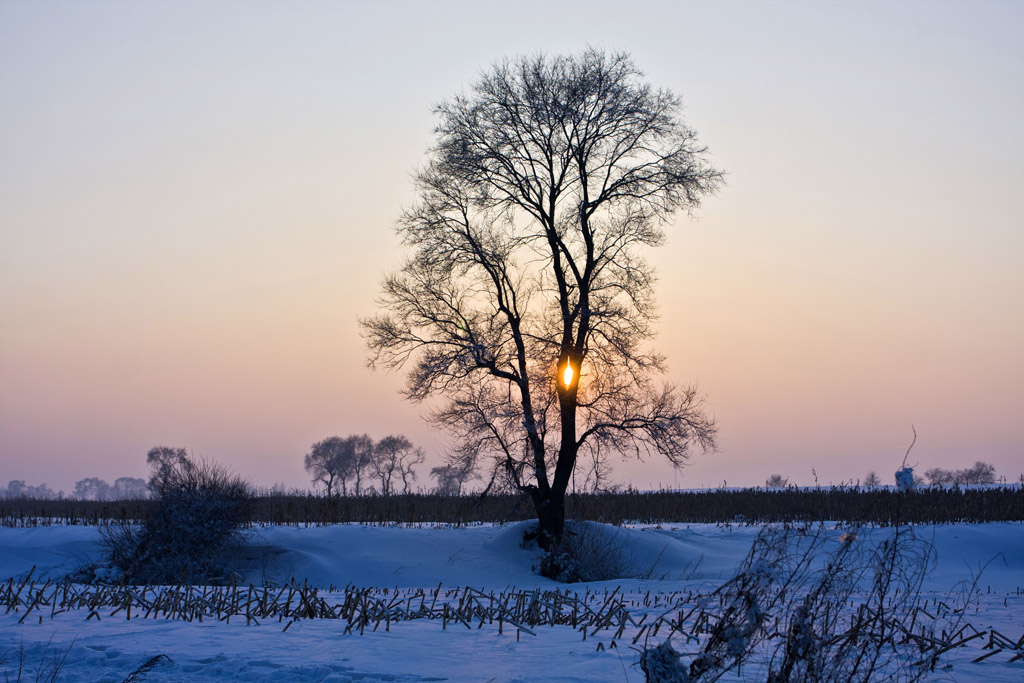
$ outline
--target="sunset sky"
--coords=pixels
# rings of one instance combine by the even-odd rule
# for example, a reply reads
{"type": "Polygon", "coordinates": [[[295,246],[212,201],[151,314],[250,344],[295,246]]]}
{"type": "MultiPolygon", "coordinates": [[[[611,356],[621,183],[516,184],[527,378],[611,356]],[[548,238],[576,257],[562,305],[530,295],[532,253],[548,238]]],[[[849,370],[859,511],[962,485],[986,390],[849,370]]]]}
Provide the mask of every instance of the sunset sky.
{"type": "Polygon", "coordinates": [[[663,247],[648,254],[659,270],[660,349],[668,358],[670,379],[706,390],[720,429],[720,453],[699,456],[678,474],[662,461],[618,463],[615,477],[636,487],[754,485],[776,472],[802,483],[852,481],[875,469],[889,483],[916,429],[919,436],[908,464],[956,468],[984,459],[1012,481],[1024,472],[1024,12],[1021,2],[349,2],[38,2],[0,1],[0,490],[13,478],[68,491],[83,477],[146,476],[145,452],[154,445],[180,446],[228,465],[258,485],[309,486],[301,461],[312,443],[330,435],[403,433],[425,448],[435,466],[446,443],[398,393],[404,377],[369,370],[357,320],[373,313],[381,276],[403,258],[393,222],[413,197],[410,177],[432,145],[433,105],[469,86],[490,63],[510,55],[576,52],[589,45],[630,52],[651,83],[681,95],[685,117],[729,177],[721,193],[705,202],[695,219],[678,216],[663,247]]]}

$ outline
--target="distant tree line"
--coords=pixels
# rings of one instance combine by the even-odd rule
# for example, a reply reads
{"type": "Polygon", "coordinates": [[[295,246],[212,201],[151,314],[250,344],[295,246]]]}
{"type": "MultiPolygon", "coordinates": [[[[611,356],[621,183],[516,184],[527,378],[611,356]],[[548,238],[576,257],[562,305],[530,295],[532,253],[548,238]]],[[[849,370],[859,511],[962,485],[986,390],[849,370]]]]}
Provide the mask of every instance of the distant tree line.
{"type": "Polygon", "coordinates": [[[124,477],[116,479],[113,485],[98,477],[89,477],[76,482],[72,496],[67,496],[64,491],[55,492],[45,483],[35,486],[27,485],[24,480],[9,480],[6,490],[0,493],[0,497],[8,499],[20,499],[27,498],[39,500],[55,500],[69,498],[92,501],[108,501],[142,499],[147,498],[149,491],[146,481],[140,478],[124,477]]]}
{"type": "Polygon", "coordinates": [[[27,485],[24,480],[12,480],[8,482],[6,490],[2,496],[7,499],[23,499],[52,500],[61,499],[65,496],[63,491],[55,492],[45,483],[35,486],[27,485]]]}
{"type": "Polygon", "coordinates": [[[950,470],[939,468],[933,468],[925,471],[925,477],[930,485],[960,485],[983,484],[996,484],[996,472],[994,466],[978,460],[972,467],[958,470],[950,470]]]}
{"type": "MultiPolygon", "coordinates": [[[[837,520],[878,524],[936,523],[969,523],[1003,521],[1024,521],[1024,488],[1016,484],[1003,486],[963,487],[924,487],[907,496],[891,486],[871,489],[861,486],[770,489],[765,488],[571,494],[569,499],[572,518],[611,524],[704,523],[757,524],[769,522],[837,520]]],[[[254,500],[254,520],[261,524],[320,525],[342,523],[373,524],[451,524],[500,523],[530,519],[534,510],[521,494],[469,495],[452,496],[421,493],[387,496],[326,496],[322,490],[316,494],[259,497],[254,500]]],[[[54,524],[105,525],[111,521],[136,522],[152,514],[156,501],[103,502],[70,500],[54,501],[21,499],[0,501],[0,527],[22,527],[54,524]]]]}
{"type": "MultiPolygon", "coordinates": [[[[153,479],[148,482],[144,479],[135,477],[119,477],[111,484],[98,477],[87,477],[76,482],[73,492],[69,497],[63,490],[55,492],[45,483],[35,486],[27,485],[24,480],[10,480],[5,491],[0,490],[0,497],[8,499],[19,499],[56,500],[68,498],[87,501],[142,500],[150,497],[153,479]]],[[[185,450],[157,447],[150,450],[147,456],[147,462],[158,469],[162,466],[165,472],[172,462],[178,462],[178,458],[185,459],[185,450]]]]}
{"type": "MultiPolygon", "coordinates": [[[[915,474],[912,467],[906,467],[896,474],[897,484],[904,488],[912,488],[916,486],[926,484],[936,486],[991,484],[997,483],[996,469],[993,465],[977,460],[972,467],[956,470],[951,470],[940,468],[933,468],[925,471],[923,480],[920,475],[915,474]],[[912,480],[900,483],[901,475],[905,479],[912,476],[912,480]]],[[[787,488],[789,479],[779,474],[772,474],[765,482],[766,488],[787,488]]],[[[860,484],[867,487],[878,487],[882,485],[882,480],[876,472],[870,471],[860,484]]],[[[1024,484],[1024,474],[1021,474],[1021,483],[1024,484]]]]}
{"type": "Polygon", "coordinates": [[[113,501],[118,500],[143,499],[148,497],[149,490],[145,479],[132,477],[121,477],[115,480],[112,486],[100,478],[92,477],[78,481],[75,485],[74,497],[81,500],[113,501]]]}
{"type": "MultiPolygon", "coordinates": [[[[313,486],[321,486],[327,495],[393,495],[413,493],[412,486],[417,479],[415,467],[425,462],[424,450],[414,446],[406,437],[399,435],[388,436],[375,443],[367,434],[344,437],[334,436],[314,444],[305,458],[305,470],[312,475],[313,486]]],[[[10,500],[24,499],[45,500],[73,499],[87,501],[143,500],[151,497],[160,482],[174,469],[195,467],[184,448],[156,446],[147,453],[147,463],[153,470],[149,481],[134,477],[119,477],[111,484],[98,477],[88,477],[76,482],[72,495],[51,489],[47,484],[28,485],[25,480],[9,480],[6,489],[0,489],[0,498],[10,500]]],[[[924,478],[913,472],[915,486],[926,484],[936,486],[995,484],[998,480],[995,466],[978,460],[973,466],[962,469],[933,468],[924,472],[924,478]]],[[[474,468],[451,458],[447,463],[429,470],[435,486],[423,492],[444,496],[457,496],[465,493],[467,484],[481,477],[474,468]]],[[[273,488],[259,490],[262,495],[303,495],[303,491],[286,488],[284,484],[276,484],[273,488]]],[[[773,474],[765,482],[766,488],[788,488],[790,479],[780,474],[773,474]]],[[[882,479],[872,470],[860,483],[868,488],[882,486],[882,479]]],[[[511,493],[492,482],[490,493],[497,494],[511,493]]]]}
{"type": "Polygon", "coordinates": [[[306,471],[311,475],[314,486],[321,484],[328,496],[352,494],[356,496],[375,493],[386,496],[398,493],[408,493],[417,476],[414,468],[424,462],[425,455],[422,449],[414,446],[406,437],[399,435],[388,436],[376,442],[366,434],[343,437],[333,436],[313,444],[304,461],[306,471]]]}

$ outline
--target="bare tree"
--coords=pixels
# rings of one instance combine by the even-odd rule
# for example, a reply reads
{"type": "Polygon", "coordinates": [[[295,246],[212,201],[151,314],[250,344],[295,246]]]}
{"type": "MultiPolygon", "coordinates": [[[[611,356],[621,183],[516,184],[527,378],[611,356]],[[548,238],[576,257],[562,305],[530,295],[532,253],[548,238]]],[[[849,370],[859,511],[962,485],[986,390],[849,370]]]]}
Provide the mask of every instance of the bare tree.
{"type": "Polygon", "coordinates": [[[314,444],[304,460],[305,468],[313,477],[313,483],[322,482],[329,496],[340,490],[341,495],[348,495],[348,481],[353,482],[353,494],[360,495],[363,476],[372,462],[374,442],[367,434],[344,437],[333,436],[314,444]]]}
{"type": "MultiPolygon", "coordinates": [[[[332,496],[335,491],[335,483],[341,475],[342,465],[341,460],[344,449],[342,437],[333,436],[315,443],[304,459],[305,470],[313,476],[313,483],[323,483],[327,496],[332,496]]],[[[344,477],[341,477],[339,482],[343,493],[345,484],[344,477]]]]}
{"type": "Polygon", "coordinates": [[[788,479],[779,474],[772,474],[766,481],[765,486],[768,488],[785,488],[788,484],[788,479]]]}
{"type": "Polygon", "coordinates": [[[374,366],[410,367],[406,395],[415,401],[441,395],[447,402],[431,414],[433,421],[455,434],[464,460],[503,469],[519,489],[532,495],[545,544],[562,536],[565,509],[564,496],[579,454],[599,447],[640,456],[659,452],[678,466],[687,461],[692,445],[713,449],[715,430],[697,391],[658,384],[664,359],[648,349],[654,318],[653,271],[640,252],[663,243],[662,225],[679,209],[691,210],[721,183],[721,173],[710,166],[694,132],[679,120],[679,99],[668,91],[651,89],[628,55],[589,50],[579,55],[522,58],[497,64],[469,91],[439,105],[436,144],[428,164],[416,177],[420,201],[403,215],[397,228],[411,254],[400,270],[384,279],[381,315],[362,321],[374,366]]]}
{"type": "Polygon", "coordinates": [[[959,485],[982,484],[994,484],[996,480],[996,473],[993,465],[981,461],[977,461],[972,467],[959,470],[948,470],[940,468],[933,468],[926,471],[925,475],[930,485],[959,485]]]}
{"type": "Polygon", "coordinates": [[[6,499],[17,499],[29,497],[25,491],[29,488],[27,485],[25,480],[9,480],[5,494],[6,499]]]}
{"type": "Polygon", "coordinates": [[[981,461],[976,461],[973,467],[957,471],[958,479],[964,484],[994,484],[996,480],[995,466],[981,461]]]}
{"type": "Polygon", "coordinates": [[[871,487],[877,487],[881,485],[881,480],[879,476],[875,471],[870,471],[867,475],[864,480],[864,486],[871,487]]]}
{"type": "Polygon", "coordinates": [[[94,477],[90,477],[76,482],[74,492],[74,497],[80,500],[85,500],[104,501],[114,499],[110,484],[100,478],[94,477]]]}
{"type": "Polygon", "coordinates": [[[612,467],[610,463],[610,455],[607,449],[596,447],[589,450],[590,465],[582,482],[582,490],[594,493],[611,492],[616,492],[620,487],[611,483],[612,467]]]}
{"type": "Polygon", "coordinates": [[[949,485],[953,484],[954,476],[955,473],[953,471],[940,468],[933,468],[925,471],[924,475],[930,485],[949,485]]]}
{"type": "MultiPolygon", "coordinates": [[[[101,478],[91,477],[77,481],[72,495],[75,499],[83,500],[109,501],[146,498],[150,492],[146,480],[140,478],[124,477],[118,478],[112,486],[101,478]]],[[[24,481],[19,480],[8,483],[7,497],[12,498],[21,497],[43,499],[63,498],[65,492],[55,493],[45,483],[38,486],[26,486],[24,481]]],[[[0,488],[0,498],[5,495],[0,488]]]]}
{"type": "Polygon", "coordinates": [[[143,499],[148,496],[148,488],[145,480],[137,477],[120,477],[114,481],[112,488],[112,495],[115,500],[134,500],[143,499]]]}
{"type": "Polygon", "coordinates": [[[178,468],[188,469],[194,467],[194,463],[189,459],[185,448],[175,448],[163,446],[157,446],[150,449],[147,454],[147,463],[152,469],[148,485],[150,489],[154,494],[159,492],[167,481],[168,477],[178,468]]]}
{"type": "Polygon", "coordinates": [[[361,435],[352,435],[344,439],[344,452],[342,474],[344,479],[352,478],[354,485],[354,494],[358,496],[361,492],[361,485],[363,477],[373,461],[374,442],[367,434],[361,435]]]}
{"type": "Polygon", "coordinates": [[[25,499],[48,500],[58,499],[63,497],[63,491],[56,493],[45,483],[40,484],[36,486],[29,485],[23,480],[10,480],[5,493],[0,493],[0,497],[5,497],[8,499],[25,499]]]}
{"type": "Polygon", "coordinates": [[[417,475],[414,468],[419,465],[423,464],[425,460],[425,454],[422,448],[415,448],[407,457],[399,461],[398,465],[399,467],[398,473],[401,480],[403,488],[402,493],[405,494],[409,493],[412,482],[416,480],[417,475]]]}
{"type": "Polygon", "coordinates": [[[409,484],[415,479],[414,466],[424,462],[425,456],[422,449],[416,448],[405,436],[386,436],[374,445],[370,468],[381,485],[380,493],[385,496],[393,494],[396,483],[401,480],[403,487],[403,493],[408,493],[409,484]]]}
{"type": "Polygon", "coordinates": [[[456,455],[446,458],[446,464],[432,468],[430,473],[437,483],[434,493],[441,495],[447,495],[454,496],[459,495],[463,492],[463,488],[467,482],[478,477],[474,472],[474,462],[456,455]]]}

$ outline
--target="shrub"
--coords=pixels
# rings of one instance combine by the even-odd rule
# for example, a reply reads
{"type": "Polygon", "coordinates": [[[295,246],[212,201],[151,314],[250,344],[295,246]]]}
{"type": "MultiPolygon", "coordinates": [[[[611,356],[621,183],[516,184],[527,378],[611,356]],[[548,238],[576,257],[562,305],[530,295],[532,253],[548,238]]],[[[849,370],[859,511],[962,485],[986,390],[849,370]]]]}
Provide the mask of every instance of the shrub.
{"type": "Polygon", "coordinates": [[[156,490],[156,504],[138,527],[125,523],[105,527],[102,540],[110,563],[120,575],[120,580],[129,583],[166,584],[187,583],[215,583],[223,579],[226,559],[238,545],[242,528],[252,520],[253,498],[249,485],[215,463],[184,460],[163,472],[156,490]]]}
{"type": "MultiPolygon", "coordinates": [[[[917,641],[894,634],[910,634],[924,601],[919,588],[934,559],[934,548],[907,528],[898,529],[877,543],[862,537],[856,528],[845,531],[836,541],[830,540],[824,526],[814,527],[765,527],[756,539],[736,575],[710,594],[702,597],[687,613],[679,612],[678,622],[696,618],[698,609],[705,620],[707,637],[700,642],[699,650],[684,655],[674,650],[667,640],[657,647],[643,648],[640,663],[648,682],[681,681],[715,681],[750,664],[768,669],[757,677],[770,683],[814,682],[819,683],[869,683],[876,680],[915,681],[927,676],[937,655],[923,658],[917,641]]],[[[921,638],[934,640],[938,629],[952,624],[920,625],[921,638]]]]}
{"type": "Polygon", "coordinates": [[[567,521],[562,540],[542,557],[537,570],[542,576],[566,583],[587,582],[639,577],[642,573],[630,560],[626,541],[615,534],[613,530],[582,521],[567,521]]]}
{"type": "Polygon", "coordinates": [[[666,640],[658,646],[642,650],[639,662],[647,683],[684,683],[689,680],[688,671],[681,661],[681,654],[672,647],[670,642],[666,640]]]}

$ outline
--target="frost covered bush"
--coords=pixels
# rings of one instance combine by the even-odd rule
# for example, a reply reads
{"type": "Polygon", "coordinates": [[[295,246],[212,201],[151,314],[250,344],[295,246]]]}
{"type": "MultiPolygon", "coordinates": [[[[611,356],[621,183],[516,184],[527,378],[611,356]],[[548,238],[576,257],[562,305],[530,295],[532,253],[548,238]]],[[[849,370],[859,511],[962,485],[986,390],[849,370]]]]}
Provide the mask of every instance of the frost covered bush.
{"type": "Polygon", "coordinates": [[[601,526],[586,522],[570,521],[565,524],[563,539],[542,557],[537,570],[543,576],[565,583],[597,581],[636,577],[641,572],[631,563],[625,541],[601,526]]]}
{"type": "Polygon", "coordinates": [[[896,483],[899,490],[904,491],[911,491],[915,489],[916,482],[913,473],[913,468],[909,466],[905,466],[898,470],[895,474],[896,483]]]}
{"type": "Polygon", "coordinates": [[[668,640],[655,647],[643,650],[640,656],[640,667],[643,672],[648,683],[688,683],[690,680],[687,669],[682,665],[680,653],[673,649],[668,640]]]}
{"type": "Polygon", "coordinates": [[[920,601],[920,585],[935,556],[931,545],[916,538],[910,529],[901,528],[879,543],[870,542],[853,529],[832,540],[821,528],[765,528],[734,576],[679,621],[690,619],[697,608],[711,617],[708,635],[697,652],[681,656],[670,647],[645,648],[640,661],[648,681],[715,681],[743,666],[763,667],[757,677],[770,683],[825,682],[917,681],[927,674],[931,665],[921,662],[915,643],[890,636],[913,626],[913,616],[920,601]],[[670,657],[674,656],[679,668],[674,670],[670,657]]]}
{"type": "Polygon", "coordinates": [[[213,583],[223,580],[224,564],[238,545],[242,528],[252,519],[253,496],[249,485],[217,464],[183,459],[164,469],[154,481],[156,501],[151,513],[136,527],[128,524],[114,525],[104,528],[103,541],[108,560],[114,571],[107,574],[108,579],[118,578],[128,583],[142,584],[213,583]]]}

